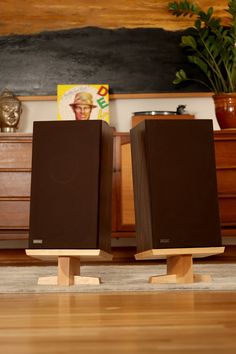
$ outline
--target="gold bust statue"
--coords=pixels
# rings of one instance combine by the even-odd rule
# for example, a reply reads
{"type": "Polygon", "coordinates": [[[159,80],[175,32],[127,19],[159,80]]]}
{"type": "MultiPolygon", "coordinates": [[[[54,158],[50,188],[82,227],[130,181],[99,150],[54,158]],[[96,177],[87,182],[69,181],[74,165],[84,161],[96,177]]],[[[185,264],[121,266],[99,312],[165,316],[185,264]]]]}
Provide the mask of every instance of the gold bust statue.
{"type": "Polygon", "coordinates": [[[1,131],[4,132],[15,132],[17,128],[20,119],[21,111],[22,113],[21,103],[13,94],[13,93],[6,89],[1,93],[0,98],[0,123],[1,131]]]}

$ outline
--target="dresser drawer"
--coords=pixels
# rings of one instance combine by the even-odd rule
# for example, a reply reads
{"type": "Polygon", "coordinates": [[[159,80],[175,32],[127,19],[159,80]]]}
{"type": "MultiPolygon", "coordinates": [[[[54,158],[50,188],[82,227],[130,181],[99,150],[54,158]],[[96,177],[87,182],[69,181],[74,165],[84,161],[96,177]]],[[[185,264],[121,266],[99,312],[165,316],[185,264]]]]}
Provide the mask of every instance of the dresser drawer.
{"type": "Polygon", "coordinates": [[[0,171],[0,198],[3,197],[30,197],[31,174],[30,172],[4,172],[0,171]]]}
{"type": "Polygon", "coordinates": [[[218,168],[227,167],[236,167],[236,140],[226,140],[222,141],[218,140],[220,141],[215,141],[215,149],[216,165],[218,168]]]}
{"type": "Polygon", "coordinates": [[[29,231],[27,230],[19,230],[15,229],[13,230],[10,229],[6,230],[0,230],[0,239],[1,241],[18,240],[28,240],[29,236],[29,231]]]}
{"type": "Polygon", "coordinates": [[[30,202],[28,201],[17,201],[13,200],[11,201],[7,201],[1,200],[0,203],[0,228],[3,229],[12,229],[16,228],[23,229],[29,228],[29,216],[30,202]]]}
{"type": "Polygon", "coordinates": [[[217,172],[217,179],[218,193],[219,195],[224,194],[235,194],[236,196],[236,167],[235,169],[231,168],[227,169],[218,169],[217,172]]]}
{"type": "Polygon", "coordinates": [[[31,169],[32,149],[32,145],[31,143],[23,142],[8,142],[0,141],[0,169],[31,169]]]}
{"type": "Polygon", "coordinates": [[[222,224],[229,224],[236,225],[236,196],[234,197],[227,197],[219,198],[219,199],[220,219],[222,224]]]}

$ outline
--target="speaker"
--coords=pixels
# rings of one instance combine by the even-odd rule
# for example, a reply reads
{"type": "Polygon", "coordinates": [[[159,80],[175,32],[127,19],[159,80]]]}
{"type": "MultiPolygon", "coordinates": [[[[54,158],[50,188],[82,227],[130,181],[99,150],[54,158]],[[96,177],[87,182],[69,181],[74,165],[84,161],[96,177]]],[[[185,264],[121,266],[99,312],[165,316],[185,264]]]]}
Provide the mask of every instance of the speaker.
{"type": "Polygon", "coordinates": [[[39,249],[101,249],[105,251],[110,251],[111,235],[111,206],[112,184],[112,158],[113,136],[112,130],[105,121],[97,120],[89,121],[54,121],[34,122],[33,133],[33,143],[31,191],[29,247],[39,249]]]}
{"type": "Polygon", "coordinates": [[[221,237],[218,202],[212,120],[197,120],[145,120],[131,130],[131,145],[134,191],[137,246],[138,252],[153,249],[206,247],[214,247],[221,246],[221,237]]]}

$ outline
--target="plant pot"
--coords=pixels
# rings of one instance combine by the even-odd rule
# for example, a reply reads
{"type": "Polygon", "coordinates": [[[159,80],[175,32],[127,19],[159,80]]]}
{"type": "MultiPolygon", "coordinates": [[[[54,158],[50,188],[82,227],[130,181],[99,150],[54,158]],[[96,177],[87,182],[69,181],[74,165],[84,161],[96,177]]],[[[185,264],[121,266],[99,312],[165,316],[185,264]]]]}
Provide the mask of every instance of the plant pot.
{"type": "Polygon", "coordinates": [[[213,95],[213,98],[215,106],[215,112],[218,123],[221,129],[234,128],[236,128],[236,93],[222,93],[224,94],[219,94],[213,95]]]}

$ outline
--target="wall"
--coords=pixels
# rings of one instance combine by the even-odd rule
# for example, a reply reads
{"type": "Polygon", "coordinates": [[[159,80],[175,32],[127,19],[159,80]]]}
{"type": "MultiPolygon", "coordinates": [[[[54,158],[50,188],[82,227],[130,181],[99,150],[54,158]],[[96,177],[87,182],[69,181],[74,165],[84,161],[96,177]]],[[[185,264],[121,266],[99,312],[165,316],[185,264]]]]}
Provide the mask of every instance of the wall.
{"type": "MultiPolygon", "coordinates": [[[[179,104],[185,104],[188,113],[193,114],[198,118],[205,119],[212,119],[214,128],[216,131],[219,127],[215,117],[213,101],[211,97],[183,97],[165,98],[116,99],[110,101],[110,124],[115,127],[117,131],[126,132],[131,128],[131,118],[133,112],[149,110],[171,110],[175,111],[179,104]]],[[[54,99],[50,101],[22,101],[23,111],[18,131],[21,132],[32,132],[33,128],[33,121],[50,120],[57,120],[57,103],[54,99]]]]}

